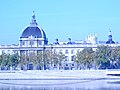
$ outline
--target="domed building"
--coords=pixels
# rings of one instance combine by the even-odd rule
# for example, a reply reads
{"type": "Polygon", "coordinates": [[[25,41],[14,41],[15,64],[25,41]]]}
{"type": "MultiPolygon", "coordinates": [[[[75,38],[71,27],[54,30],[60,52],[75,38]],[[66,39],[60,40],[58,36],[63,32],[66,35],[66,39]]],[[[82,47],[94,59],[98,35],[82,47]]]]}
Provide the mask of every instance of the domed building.
{"type": "MultiPolygon", "coordinates": [[[[49,42],[52,44],[48,44],[48,39],[44,31],[40,26],[39,28],[37,21],[36,23],[35,13],[33,13],[32,18],[32,19],[29,26],[28,26],[24,29],[19,39],[19,44],[15,45],[16,44],[8,45],[0,45],[0,55],[5,53],[10,55],[15,54],[17,53],[20,57],[19,59],[23,64],[24,65],[19,64],[22,66],[18,66],[18,68],[29,70],[36,69],[42,70],[46,68],[50,70],[59,69],[63,69],[67,70],[78,69],[79,67],[79,65],[74,62],[74,58],[77,52],[79,52],[83,50],[84,48],[89,47],[93,48],[93,50],[96,50],[97,46],[102,45],[107,45],[115,47],[120,45],[119,43],[113,44],[116,43],[112,40],[112,36],[111,31],[109,32],[108,41],[98,41],[98,37],[97,34],[91,35],[93,34],[88,35],[86,39],[84,40],[80,40],[74,41],[73,42],[71,38],[68,38],[68,41],[64,41],[64,42],[61,41],[57,38],[55,42],[49,42]],[[50,51],[49,53],[53,54],[51,53],[53,52],[58,53],[58,54],[62,52],[62,53],[65,57],[63,58],[65,59],[64,62],[61,61],[61,63],[60,65],[58,64],[47,62],[47,65],[45,61],[48,61],[45,55],[44,54],[45,51],[50,51]],[[39,55],[39,53],[41,57],[37,58],[39,57],[35,55],[39,55]],[[34,66],[35,62],[37,64],[34,66]],[[36,62],[37,59],[39,62],[36,62]]],[[[49,58],[52,62],[51,58],[49,58]]],[[[58,60],[62,60],[63,59],[60,59],[58,60]]],[[[56,59],[55,57],[54,61],[56,59]]]]}
{"type": "Polygon", "coordinates": [[[111,31],[109,31],[108,40],[106,43],[107,44],[114,44],[116,43],[112,40],[112,36],[111,31]]]}
{"type": "Polygon", "coordinates": [[[48,38],[47,40],[46,35],[43,29],[39,27],[37,23],[35,18],[35,14],[33,14],[31,22],[29,26],[24,29],[20,38],[20,42],[18,43],[20,43],[20,47],[37,47],[41,45],[46,45],[48,42],[48,38]]]}

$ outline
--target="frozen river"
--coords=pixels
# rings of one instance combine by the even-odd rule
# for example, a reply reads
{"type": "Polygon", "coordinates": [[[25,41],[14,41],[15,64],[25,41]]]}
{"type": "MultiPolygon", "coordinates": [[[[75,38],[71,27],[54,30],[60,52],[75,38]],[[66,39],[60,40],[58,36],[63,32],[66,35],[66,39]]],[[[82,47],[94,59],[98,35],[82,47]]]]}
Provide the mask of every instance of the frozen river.
{"type": "Polygon", "coordinates": [[[102,79],[96,80],[98,79],[92,80],[94,79],[89,80],[91,79],[87,80],[77,80],[75,81],[74,79],[74,82],[72,82],[68,80],[59,80],[59,85],[58,83],[57,85],[58,81],[56,80],[46,80],[48,81],[44,80],[42,82],[46,81],[44,82],[52,82],[54,83],[45,84],[41,83],[43,84],[38,83],[40,84],[35,84],[33,83],[32,85],[32,81],[33,82],[39,82],[39,80],[14,80],[15,81],[14,82],[18,83],[19,82],[22,84],[18,84],[12,83],[14,81],[10,81],[12,82],[10,83],[7,83],[7,81],[9,81],[10,82],[9,80],[6,80],[5,79],[3,84],[3,80],[0,80],[0,90],[120,90],[120,79],[105,79],[107,80],[102,79]],[[23,84],[21,82],[28,83],[29,81],[30,84],[23,84]],[[56,82],[56,85],[55,83],[56,82]],[[64,82],[66,83],[63,83],[64,82]]]}

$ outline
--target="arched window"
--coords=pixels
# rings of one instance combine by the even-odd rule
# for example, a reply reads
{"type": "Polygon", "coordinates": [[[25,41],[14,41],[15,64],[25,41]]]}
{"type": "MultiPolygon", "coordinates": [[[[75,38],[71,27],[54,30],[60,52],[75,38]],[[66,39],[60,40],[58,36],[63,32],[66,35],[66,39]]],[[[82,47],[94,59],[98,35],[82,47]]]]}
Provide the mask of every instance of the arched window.
{"type": "Polygon", "coordinates": [[[5,50],[2,50],[2,54],[6,53],[5,52],[5,50]]]}
{"type": "Polygon", "coordinates": [[[42,45],[42,41],[38,41],[38,45],[42,45]]]}
{"type": "Polygon", "coordinates": [[[68,61],[69,60],[68,56],[65,56],[65,61],[68,61]]]}
{"type": "Polygon", "coordinates": [[[74,54],[75,53],[73,49],[71,50],[71,54],[74,54]]]}
{"type": "Polygon", "coordinates": [[[69,53],[68,48],[66,51],[65,49],[65,54],[68,54],[69,53]]]}
{"type": "Polygon", "coordinates": [[[34,45],[34,41],[32,39],[29,44],[32,46],[34,45]]]}
{"type": "Polygon", "coordinates": [[[71,61],[74,61],[75,56],[71,56],[71,61]]]}

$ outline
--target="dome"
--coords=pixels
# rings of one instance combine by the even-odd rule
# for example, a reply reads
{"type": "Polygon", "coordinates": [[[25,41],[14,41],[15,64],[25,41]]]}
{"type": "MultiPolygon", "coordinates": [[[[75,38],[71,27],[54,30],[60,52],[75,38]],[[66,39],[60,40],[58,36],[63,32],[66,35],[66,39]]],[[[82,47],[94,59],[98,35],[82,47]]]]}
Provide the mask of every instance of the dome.
{"type": "Polygon", "coordinates": [[[42,31],[44,30],[40,28],[36,26],[37,27],[33,27],[29,26],[26,28],[25,29],[22,34],[21,37],[22,38],[29,38],[27,37],[32,36],[36,38],[46,38],[46,35],[44,31],[42,31]]]}
{"type": "Polygon", "coordinates": [[[39,28],[35,18],[35,14],[33,12],[32,19],[30,25],[26,28],[24,30],[20,38],[27,38],[31,36],[35,38],[42,38],[46,39],[46,35],[42,28],[39,28]]]}

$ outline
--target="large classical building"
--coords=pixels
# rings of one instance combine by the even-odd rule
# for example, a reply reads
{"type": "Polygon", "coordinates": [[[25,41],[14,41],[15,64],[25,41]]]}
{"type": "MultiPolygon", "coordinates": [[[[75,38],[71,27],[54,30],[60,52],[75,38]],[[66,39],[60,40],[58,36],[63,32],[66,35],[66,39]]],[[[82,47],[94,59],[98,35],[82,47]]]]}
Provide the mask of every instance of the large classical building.
{"type": "Polygon", "coordinates": [[[98,37],[97,34],[91,35],[93,34],[89,34],[85,40],[80,40],[72,41],[71,38],[68,38],[68,41],[64,42],[59,42],[59,39],[55,39],[57,40],[51,44],[49,44],[48,39],[43,29],[40,27],[38,25],[35,18],[35,14],[32,15],[32,21],[31,19],[30,25],[23,30],[22,34],[19,39],[19,44],[17,45],[1,45],[0,48],[0,54],[5,53],[13,54],[17,52],[20,54],[18,55],[25,54],[25,55],[31,52],[35,52],[42,51],[45,49],[49,49],[58,52],[63,52],[61,53],[65,54],[66,62],[64,65],[64,67],[68,67],[72,68],[70,69],[75,68],[75,64],[73,60],[74,57],[76,53],[80,51],[85,47],[92,47],[94,51],[98,45],[104,44],[104,45],[108,44],[112,46],[118,46],[119,44],[114,42],[112,39],[112,35],[110,30],[108,37],[108,41],[98,41],[98,37]]]}

